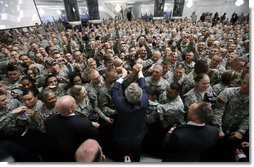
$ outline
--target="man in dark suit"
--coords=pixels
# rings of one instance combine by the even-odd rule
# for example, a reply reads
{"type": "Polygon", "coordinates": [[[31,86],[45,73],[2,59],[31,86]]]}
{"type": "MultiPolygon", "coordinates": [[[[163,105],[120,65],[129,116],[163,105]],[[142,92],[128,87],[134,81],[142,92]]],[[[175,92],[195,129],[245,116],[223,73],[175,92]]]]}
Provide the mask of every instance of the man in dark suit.
{"type": "Polygon", "coordinates": [[[143,66],[140,64],[138,64],[133,67],[138,73],[138,81],[139,85],[136,83],[131,83],[126,89],[124,95],[126,96],[122,96],[120,91],[122,87],[123,78],[119,78],[114,84],[111,90],[112,100],[114,104],[118,114],[116,121],[116,125],[114,135],[114,140],[116,144],[116,151],[117,157],[116,161],[124,161],[129,158],[133,162],[139,162],[141,154],[141,144],[145,135],[147,132],[147,128],[145,120],[146,112],[148,105],[148,99],[146,83],[143,75],[142,70],[143,66]]]}
{"type": "Polygon", "coordinates": [[[54,114],[47,118],[45,122],[46,134],[52,137],[59,148],[58,152],[61,157],[61,161],[75,161],[75,152],[82,142],[87,139],[90,138],[96,139],[99,135],[98,130],[93,126],[91,122],[88,118],[79,116],[74,114],[75,109],[76,107],[76,103],[74,98],[70,96],[66,95],[59,98],[55,105],[55,110],[60,114],[54,114]]]}
{"type": "Polygon", "coordinates": [[[211,104],[206,102],[197,102],[190,105],[188,112],[188,118],[189,120],[186,125],[181,125],[176,127],[172,127],[166,135],[164,143],[165,152],[162,161],[165,162],[198,162],[202,154],[208,149],[215,145],[218,139],[219,135],[219,129],[215,127],[205,124],[212,116],[212,111],[211,104]]]}

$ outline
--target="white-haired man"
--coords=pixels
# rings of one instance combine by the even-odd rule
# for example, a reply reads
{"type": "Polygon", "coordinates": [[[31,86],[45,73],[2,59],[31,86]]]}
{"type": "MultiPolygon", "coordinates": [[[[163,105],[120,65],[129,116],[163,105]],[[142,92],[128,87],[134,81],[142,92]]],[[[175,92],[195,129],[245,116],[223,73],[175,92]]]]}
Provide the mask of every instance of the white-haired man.
{"type": "Polygon", "coordinates": [[[114,140],[116,144],[117,157],[116,161],[126,161],[126,159],[130,158],[132,162],[139,162],[141,154],[141,144],[145,135],[147,131],[147,128],[145,120],[146,112],[148,105],[148,98],[146,82],[143,75],[142,70],[143,66],[140,64],[138,64],[133,67],[138,73],[138,83],[132,83],[126,88],[125,92],[125,96],[122,96],[120,92],[122,85],[123,78],[119,78],[114,84],[111,90],[112,100],[114,104],[118,114],[116,121],[116,124],[114,136],[114,140]]]}

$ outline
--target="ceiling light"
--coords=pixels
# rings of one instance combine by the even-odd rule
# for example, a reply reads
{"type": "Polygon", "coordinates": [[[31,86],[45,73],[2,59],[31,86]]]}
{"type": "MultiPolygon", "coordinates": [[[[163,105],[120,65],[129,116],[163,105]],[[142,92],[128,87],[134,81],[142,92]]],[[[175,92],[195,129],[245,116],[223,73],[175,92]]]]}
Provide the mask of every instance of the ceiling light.
{"type": "Polygon", "coordinates": [[[186,3],[187,8],[188,8],[192,7],[193,4],[192,0],[188,0],[187,5],[186,3]]]}
{"type": "Polygon", "coordinates": [[[117,4],[115,8],[116,11],[119,12],[121,11],[121,8],[119,4],[117,4]]]}
{"type": "Polygon", "coordinates": [[[58,9],[56,13],[59,15],[63,14],[62,13],[61,10],[58,9]]]}
{"type": "Polygon", "coordinates": [[[240,6],[244,4],[244,0],[236,0],[235,4],[236,6],[240,6]]]}

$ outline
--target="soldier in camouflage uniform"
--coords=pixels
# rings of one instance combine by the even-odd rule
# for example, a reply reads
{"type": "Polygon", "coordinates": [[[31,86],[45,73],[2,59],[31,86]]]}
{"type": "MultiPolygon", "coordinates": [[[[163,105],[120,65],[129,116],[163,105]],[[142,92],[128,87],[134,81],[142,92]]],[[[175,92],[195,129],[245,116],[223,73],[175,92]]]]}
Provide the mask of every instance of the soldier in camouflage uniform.
{"type": "Polygon", "coordinates": [[[82,80],[86,83],[88,83],[89,82],[88,75],[89,74],[91,70],[96,70],[97,69],[97,65],[96,61],[92,58],[89,58],[88,61],[87,67],[83,70],[81,74],[82,80]]]}
{"type": "Polygon", "coordinates": [[[185,74],[187,75],[193,70],[195,65],[194,58],[194,53],[191,51],[187,51],[184,55],[185,59],[179,63],[182,63],[184,65],[185,69],[185,74]]]}
{"type": "Polygon", "coordinates": [[[208,73],[209,69],[208,64],[207,62],[203,60],[198,60],[200,61],[197,61],[194,67],[194,70],[188,74],[186,78],[184,80],[182,84],[183,88],[182,91],[183,93],[187,93],[190,90],[195,87],[195,83],[194,78],[198,75],[196,74],[203,73],[208,73]]]}
{"type": "Polygon", "coordinates": [[[70,90],[69,92],[72,97],[76,100],[76,112],[74,112],[78,115],[89,117],[89,115],[93,112],[93,108],[89,98],[88,95],[87,91],[85,87],[80,85],[74,85],[70,90]]]}
{"type": "Polygon", "coordinates": [[[38,73],[37,75],[41,75],[39,76],[45,78],[48,72],[45,67],[41,64],[38,64],[34,62],[33,61],[29,56],[25,54],[21,54],[19,57],[19,59],[21,62],[18,66],[18,67],[23,75],[26,75],[26,71],[29,69],[37,69],[38,73]]]}
{"type": "Polygon", "coordinates": [[[218,95],[218,99],[216,104],[215,106],[213,123],[220,128],[220,136],[224,136],[225,134],[229,134],[229,139],[238,139],[238,140],[242,139],[243,135],[248,131],[249,127],[249,74],[246,74],[242,83],[240,87],[227,88],[218,95]]]}
{"type": "Polygon", "coordinates": [[[159,115],[157,111],[157,107],[159,104],[156,98],[160,96],[160,94],[159,90],[155,89],[152,89],[148,88],[148,91],[149,105],[147,109],[146,117],[146,121],[148,129],[148,133],[145,135],[142,146],[142,150],[146,153],[151,154],[149,155],[154,155],[158,156],[161,151],[161,148],[159,147],[162,142],[161,140],[163,139],[162,135],[164,134],[163,129],[160,123],[159,119],[159,115]]]}
{"type": "Polygon", "coordinates": [[[51,70],[50,68],[52,74],[54,74],[58,80],[59,83],[66,84],[66,86],[69,82],[69,77],[67,72],[63,70],[62,65],[61,63],[55,60],[54,59],[51,63],[50,61],[51,68],[50,66],[51,70]]]}
{"type": "Polygon", "coordinates": [[[184,105],[182,100],[180,96],[181,91],[182,87],[179,83],[175,82],[173,82],[167,87],[166,91],[165,91],[160,95],[159,100],[160,105],[157,107],[160,118],[161,123],[163,127],[163,128],[168,129],[175,125],[176,124],[183,124],[185,123],[184,118],[184,113],[185,113],[184,109],[184,105]]]}
{"type": "MultiPolygon", "coordinates": [[[[22,99],[23,103],[17,108],[15,108],[12,112],[12,113],[17,115],[17,119],[22,122],[22,123],[26,128],[26,130],[30,129],[33,130],[37,130],[42,131],[43,127],[41,127],[42,123],[37,121],[39,120],[37,118],[36,120],[36,115],[41,112],[43,104],[41,100],[38,100],[35,91],[29,88],[23,90],[23,94],[22,99]]],[[[27,131],[24,131],[24,135],[25,133],[27,131]]]]}
{"type": "Polygon", "coordinates": [[[147,77],[145,78],[147,85],[148,88],[151,89],[155,89],[159,90],[160,94],[161,93],[166,90],[167,86],[169,86],[168,80],[167,82],[166,80],[162,78],[163,68],[161,64],[155,64],[153,67],[152,72],[152,76],[147,77]]]}
{"type": "Polygon", "coordinates": [[[37,112],[35,116],[36,121],[38,122],[38,126],[41,127],[40,130],[41,132],[45,132],[44,122],[48,116],[54,113],[56,113],[54,107],[57,100],[55,92],[51,90],[43,90],[40,95],[42,100],[43,104],[41,111],[42,112],[37,112]]]}
{"type": "Polygon", "coordinates": [[[169,79],[172,74],[172,72],[170,70],[170,62],[166,61],[168,60],[163,60],[162,62],[163,72],[162,76],[165,80],[169,81],[169,79]]]}
{"type": "Polygon", "coordinates": [[[237,86],[238,82],[239,84],[240,78],[240,73],[237,72],[232,70],[227,70],[222,74],[221,78],[220,83],[213,85],[212,88],[215,94],[217,95],[226,88],[229,87],[233,87],[237,86]]]}
{"type": "Polygon", "coordinates": [[[249,103],[249,74],[246,75],[240,87],[230,87],[225,89],[218,95],[217,102],[214,107],[213,123],[215,127],[219,127],[219,135],[221,139],[217,144],[215,148],[216,155],[220,162],[228,162],[235,161],[235,158],[232,159],[232,154],[237,148],[241,147],[241,142],[248,141],[249,137],[249,110],[250,112],[249,103]]]}
{"type": "Polygon", "coordinates": [[[161,52],[157,50],[156,50],[154,51],[153,52],[152,57],[146,60],[142,61],[142,63],[144,70],[146,76],[150,75],[148,71],[146,71],[150,68],[152,68],[153,64],[160,63],[162,62],[161,56],[161,52]]]}
{"type": "Polygon", "coordinates": [[[99,107],[104,114],[108,117],[114,118],[116,114],[116,111],[114,106],[112,102],[111,95],[110,91],[111,91],[112,84],[115,82],[118,77],[118,74],[116,70],[114,69],[109,69],[111,70],[106,70],[105,75],[105,83],[101,85],[100,93],[98,95],[98,101],[99,107]]]}
{"type": "Polygon", "coordinates": [[[30,57],[29,57],[25,54],[21,54],[19,57],[19,58],[21,62],[18,66],[18,67],[23,75],[26,75],[31,78],[35,81],[35,85],[39,87],[43,86],[44,81],[48,74],[48,71],[42,64],[34,63],[30,57]]]}
{"type": "Polygon", "coordinates": [[[0,49],[0,75],[2,75],[6,74],[6,68],[7,68],[9,64],[16,64],[17,62],[13,57],[12,59],[14,53],[15,55],[19,56],[17,52],[16,51],[12,51],[11,50],[10,55],[2,53],[0,49]]]}
{"type": "Polygon", "coordinates": [[[109,123],[112,123],[112,119],[104,114],[99,107],[98,100],[98,94],[100,94],[100,90],[102,86],[104,83],[104,79],[99,73],[97,70],[91,70],[89,74],[88,73],[88,78],[90,81],[90,83],[87,83],[85,86],[86,90],[88,91],[88,95],[91,102],[93,108],[96,113],[98,113],[99,117],[109,123]]]}
{"type": "Polygon", "coordinates": [[[1,89],[0,91],[0,135],[2,140],[6,135],[8,135],[21,134],[23,131],[23,129],[19,127],[17,123],[17,119],[15,115],[10,112],[13,110],[13,109],[18,107],[20,103],[19,102],[17,99],[9,99],[5,93],[1,89]]]}
{"type": "Polygon", "coordinates": [[[147,111],[146,117],[146,121],[148,125],[149,127],[149,125],[154,123],[159,122],[159,115],[157,111],[157,106],[158,108],[159,102],[155,99],[160,96],[160,94],[158,90],[156,89],[152,89],[148,88],[148,92],[149,104],[147,111]]]}
{"type": "Polygon", "coordinates": [[[180,84],[181,85],[182,85],[184,80],[187,76],[185,73],[185,68],[183,64],[179,63],[178,63],[175,68],[174,71],[175,72],[172,72],[167,81],[171,84],[171,83],[176,82],[180,84]]]}
{"type": "Polygon", "coordinates": [[[59,97],[66,95],[66,84],[60,83],[59,84],[58,80],[55,75],[50,74],[50,76],[49,74],[45,81],[45,86],[44,90],[49,90],[49,89],[53,91],[54,91],[58,98],[59,97]]]}
{"type": "Polygon", "coordinates": [[[21,97],[22,91],[20,90],[21,84],[21,82],[22,76],[19,70],[16,66],[10,65],[7,68],[7,70],[6,77],[3,77],[2,79],[6,85],[7,86],[7,90],[11,92],[11,95],[15,98],[19,99],[21,97]]]}
{"type": "Polygon", "coordinates": [[[195,78],[195,82],[196,86],[188,92],[187,93],[183,95],[184,104],[186,111],[190,105],[196,102],[201,101],[205,101],[205,94],[207,93],[212,95],[214,94],[212,89],[210,85],[210,79],[208,75],[204,73],[199,73],[195,78]]]}
{"type": "Polygon", "coordinates": [[[110,118],[110,122],[104,121],[105,120],[100,120],[100,129],[99,127],[101,139],[100,139],[102,146],[104,154],[105,153],[109,156],[111,156],[112,150],[115,148],[113,138],[114,131],[116,119],[117,117],[117,112],[113,103],[112,102],[111,92],[111,88],[114,82],[117,80],[118,76],[116,69],[107,69],[105,72],[105,82],[102,86],[100,90],[100,93],[98,93],[98,101],[99,107],[103,113],[106,117],[110,118]]]}

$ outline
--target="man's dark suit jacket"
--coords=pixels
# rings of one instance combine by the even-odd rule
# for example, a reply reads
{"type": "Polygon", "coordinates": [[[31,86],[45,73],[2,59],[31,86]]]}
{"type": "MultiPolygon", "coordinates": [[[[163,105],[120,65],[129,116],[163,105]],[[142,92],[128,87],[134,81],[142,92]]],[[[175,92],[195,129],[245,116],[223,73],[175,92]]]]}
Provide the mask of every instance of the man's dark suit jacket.
{"type": "Polygon", "coordinates": [[[46,133],[47,134],[52,137],[59,147],[59,153],[62,158],[60,158],[64,161],[74,161],[74,155],[76,150],[82,142],[89,138],[93,138],[95,139],[97,138],[99,134],[98,129],[96,129],[88,118],[79,116],[78,115],[68,116],[62,116],[59,114],[54,114],[52,115],[46,119],[45,123],[46,133]]]}
{"type": "Polygon", "coordinates": [[[148,105],[148,100],[147,89],[145,79],[142,77],[138,79],[139,86],[143,89],[142,90],[143,94],[141,100],[137,103],[133,104],[128,102],[124,95],[123,97],[120,92],[122,86],[119,82],[115,82],[111,90],[112,100],[116,108],[118,114],[117,119],[114,136],[115,141],[119,143],[125,144],[132,143],[141,143],[145,134],[147,133],[147,128],[145,120],[146,113],[148,105]]]}
{"type": "Polygon", "coordinates": [[[164,156],[162,160],[164,162],[198,162],[200,159],[201,154],[209,148],[216,144],[217,141],[219,136],[219,132],[218,128],[213,127],[209,125],[201,126],[197,126],[191,125],[185,124],[187,125],[182,125],[176,128],[172,133],[173,134],[167,133],[163,146],[164,145],[165,152],[164,156]]]}

